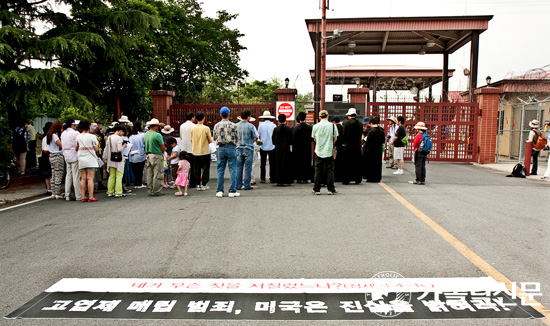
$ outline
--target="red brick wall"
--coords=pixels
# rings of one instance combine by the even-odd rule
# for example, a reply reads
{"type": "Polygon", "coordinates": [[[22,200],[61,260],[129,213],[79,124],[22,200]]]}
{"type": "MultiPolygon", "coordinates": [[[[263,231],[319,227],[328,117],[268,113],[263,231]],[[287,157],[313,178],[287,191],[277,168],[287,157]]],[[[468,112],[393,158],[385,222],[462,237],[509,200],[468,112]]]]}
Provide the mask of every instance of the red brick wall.
{"type": "Polygon", "coordinates": [[[149,93],[153,99],[153,118],[157,118],[161,122],[166,124],[170,124],[169,111],[170,107],[172,104],[173,97],[176,94],[172,91],[158,90],[156,91],[152,91],[149,93]]]}
{"type": "Polygon", "coordinates": [[[495,159],[497,146],[498,118],[499,102],[499,95],[502,94],[502,89],[498,88],[482,88],[475,91],[481,112],[481,115],[478,120],[478,141],[479,151],[477,163],[481,164],[488,164],[495,163],[495,159]]]}
{"type": "Polygon", "coordinates": [[[351,103],[364,103],[368,102],[366,97],[369,92],[369,88],[350,88],[348,89],[349,101],[351,103]]]}
{"type": "MultiPolygon", "coordinates": [[[[275,93],[277,96],[277,101],[295,101],[297,90],[295,89],[275,89],[275,93]]],[[[294,126],[295,121],[287,121],[286,124],[290,127],[294,126]]],[[[276,124],[278,124],[277,121],[276,124]]]]}

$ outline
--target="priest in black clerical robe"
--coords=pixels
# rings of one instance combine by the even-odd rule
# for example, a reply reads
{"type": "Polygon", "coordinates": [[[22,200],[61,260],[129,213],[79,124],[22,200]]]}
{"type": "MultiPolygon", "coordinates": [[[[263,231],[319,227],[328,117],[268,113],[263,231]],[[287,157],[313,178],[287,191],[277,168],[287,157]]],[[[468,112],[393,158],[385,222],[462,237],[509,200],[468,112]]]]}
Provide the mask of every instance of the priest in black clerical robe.
{"type": "Polygon", "coordinates": [[[305,112],[299,112],[297,121],[300,121],[293,129],[293,144],[292,151],[294,158],[294,170],[295,174],[294,178],[299,184],[308,183],[308,180],[312,180],[313,176],[312,161],[312,140],[311,136],[312,130],[312,126],[311,126],[305,122],[306,114],[305,112]]]}
{"type": "Polygon", "coordinates": [[[275,147],[274,151],[275,165],[275,177],[277,186],[286,186],[293,183],[292,153],[291,149],[293,142],[293,132],[291,128],[286,125],[286,117],[283,113],[278,116],[279,126],[274,129],[272,137],[272,141],[275,147]]]}

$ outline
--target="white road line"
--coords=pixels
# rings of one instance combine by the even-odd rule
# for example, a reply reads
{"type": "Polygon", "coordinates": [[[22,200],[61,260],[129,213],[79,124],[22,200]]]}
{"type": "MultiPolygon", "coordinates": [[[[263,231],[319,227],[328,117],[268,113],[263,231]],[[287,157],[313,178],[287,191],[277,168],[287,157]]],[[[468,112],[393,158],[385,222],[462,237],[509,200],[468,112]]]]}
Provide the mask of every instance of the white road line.
{"type": "Polygon", "coordinates": [[[23,203],[11,206],[1,209],[0,208],[0,212],[4,211],[18,207],[30,204],[41,201],[49,199],[51,199],[51,197],[44,197],[46,198],[42,198],[35,200],[23,203]]]}

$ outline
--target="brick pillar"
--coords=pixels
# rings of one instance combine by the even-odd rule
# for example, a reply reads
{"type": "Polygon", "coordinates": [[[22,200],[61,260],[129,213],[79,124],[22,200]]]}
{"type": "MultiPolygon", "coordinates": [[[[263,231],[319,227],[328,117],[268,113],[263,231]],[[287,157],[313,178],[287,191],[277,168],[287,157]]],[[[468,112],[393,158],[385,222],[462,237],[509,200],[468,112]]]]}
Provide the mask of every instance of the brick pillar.
{"type": "Polygon", "coordinates": [[[157,118],[161,122],[166,124],[170,124],[170,120],[169,111],[171,104],[172,106],[172,101],[175,94],[173,91],[159,90],[149,92],[152,97],[153,101],[153,118],[157,118]]]}
{"type": "Polygon", "coordinates": [[[491,164],[495,162],[497,143],[498,123],[499,95],[503,93],[503,89],[499,88],[486,87],[474,90],[481,111],[481,115],[478,120],[477,133],[478,146],[479,150],[477,161],[480,164],[491,164]]]}
{"type": "MultiPolygon", "coordinates": [[[[295,100],[297,93],[297,89],[286,88],[284,89],[275,89],[274,91],[277,96],[277,101],[295,101],[295,100]]],[[[294,121],[287,121],[286,125],[290,127],[294,126],[294,121]]],[[[272,113],[275,115],[275,112],[272,113]]]]}
{"type": "Polygon", "coordinates": [[[348,91],[349,99],[349,103],[367,103],[367,99],[366,97],[369,92],[370,88],[349,88],[348,91]]]}

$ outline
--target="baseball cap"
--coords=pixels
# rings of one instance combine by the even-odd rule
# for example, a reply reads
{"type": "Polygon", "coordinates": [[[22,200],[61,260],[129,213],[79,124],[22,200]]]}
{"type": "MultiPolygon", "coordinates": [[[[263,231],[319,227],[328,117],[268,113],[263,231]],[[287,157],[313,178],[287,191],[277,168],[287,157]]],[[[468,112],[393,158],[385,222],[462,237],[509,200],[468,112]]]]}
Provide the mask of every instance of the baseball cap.
{"type": "Polygon", "coordinates": [[[223,106],[220,110],[220,114],[229,114],[230,112],[229,108],[224,106],[224,108],[223,106]]]}
{"type": "Polygon", "coordinates": [[[326,110],[322,110],[319,112],[319,116],[322,118],[324,118],[328,116],[328,112],[326,110]]]}

